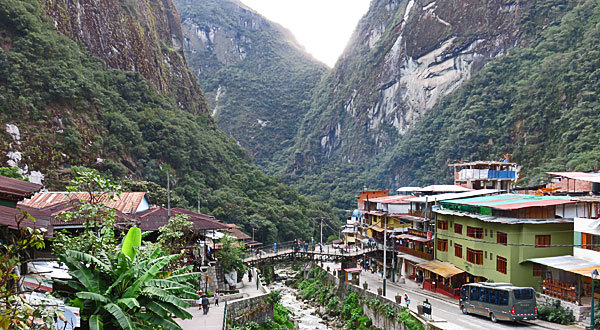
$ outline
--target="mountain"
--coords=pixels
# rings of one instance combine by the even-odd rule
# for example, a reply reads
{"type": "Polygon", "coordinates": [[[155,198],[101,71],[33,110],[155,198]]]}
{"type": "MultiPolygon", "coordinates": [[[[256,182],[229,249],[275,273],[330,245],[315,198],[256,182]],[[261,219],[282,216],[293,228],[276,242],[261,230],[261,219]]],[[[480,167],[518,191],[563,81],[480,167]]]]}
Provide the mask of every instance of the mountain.
{"type": "Polygon", "coordinates": [[[232,136],[251,153],[257,164],[275,173],[276,169],[272,163],[281,163],[282,151],[291,147],[303,117],[309,109],[312,91],[328,68],[310,56],[287,29],[266,19],[240,2],[233,0],[175,0],[181,16],[184,36],[184,49],[191,69],[196,74],[207,97],[210,109],[220,128],[232,136]]]}
{"type": "MultiPolygon", "coordinates": [[[[515,160],[534,167],[539,154],[529,147],[517,148],[510,142],[531,141],[531,132],[516,129],[528,124],[504,122],[506,109],[498,109],[498,102],[505,104],[515,97],[511,94],[501,94],[505,99],[478,98],[479,116],[467,117],[469,104],[452,101],[461,95],[463,101],[478,97],[484,86],[466,91],[475,78],[487,88],[492,81],[496,84],[515,83],[518,71],[506,64],[497,74],[508,80],[492,80],[480,77],[522,49],[535,48],[568,13],[572,13],[582,1],[453,0],[445,1],[419,0],[373,0],[368,12],[360,21],[349,44],[331,72],[325,75],[315,92],[311,107],[299,130],[288,167],[286,180],[295,184],[304,192],[317,191],[321,197],[339,201],[350,198],[348,191],[354,191],[365,185],[394,188],[399,185],[449,182],[452,178],[447,163],[458,160],[499,158],[505,153],[512,153],[515,160]]],[[[541,125],[535,135],[548,137],[538,131],[551,131],[554,127],[541,125]]],[[[531,85],[523,85],[520,90],[513,87],[512,92],[530,92],[531,85]]],[[[536,116],[544,111],[535,107],[528,110],[536,116]]],[[[542,75],[549,82],[554,77],[542,75]]]]}
{"type": "Polygon", "coordinates": [[[313,230],[311,219],[326,216],[328,225],[337,228],[332,211],[327,205],[307,198],[275,178],[267,176],[251,163],[248,153],[217,126],[208,112],[200,88],[187,68],[184,55],[178,45],[182,39],[176,10],[170,1],[124,0],[101,1],[91,0],[67,1],[10,0],[0,2],[0,116],[1,128],[0,163],[19,167],[24,174],[36,174],[36,180],[44,174],[46,187],[52,190],[64,189],[72,166],[86,166],[94,168],[118,181],[126,181],[128,186],[154,186],[150,184],[133,184],[127,179],[144,180],[166,186],[165,171],[171,169],[171,187],[182,207],[199,207],[202,212],[209,213],[226,222],[240,224],[247,232],[256,227],[256,238],[265,242],[298,238],[307,239],[313,230]]]}

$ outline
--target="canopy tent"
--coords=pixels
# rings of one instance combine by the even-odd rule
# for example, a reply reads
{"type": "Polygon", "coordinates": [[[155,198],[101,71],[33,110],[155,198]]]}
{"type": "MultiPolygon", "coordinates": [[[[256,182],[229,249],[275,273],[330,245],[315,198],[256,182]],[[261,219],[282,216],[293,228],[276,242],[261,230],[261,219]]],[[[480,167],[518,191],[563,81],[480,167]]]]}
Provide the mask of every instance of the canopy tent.
{"type": "Polygon", "coordinates": [[[445,278],[449,278],[464,272],[464,271],[456,267],[452,264],[447,262],[443,262],[435,260],[431,260],[433,261],[429,261],[417,264],[417,267],[430,271],[439,275],[445,278]]]}

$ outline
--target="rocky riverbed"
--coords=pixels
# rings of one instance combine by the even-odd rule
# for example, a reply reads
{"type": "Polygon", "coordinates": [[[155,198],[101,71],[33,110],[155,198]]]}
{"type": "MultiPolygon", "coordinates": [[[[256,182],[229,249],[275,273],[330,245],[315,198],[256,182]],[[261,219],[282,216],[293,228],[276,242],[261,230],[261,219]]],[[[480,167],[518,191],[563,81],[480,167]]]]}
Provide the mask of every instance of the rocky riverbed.
{"type": "Polygon", "coordinates": [[[303,299],[297,295],[297,290],[287,286],[284,283],[287,278],[293,278],[293,274],[284,272],[280,273],[276,274],[279,279],[268,287],[272,290],[279,290],[281,293],[281,299],[280,304],[290,310],[292,319],[295,325],[296,329],[307,330],[311,329],[322,330],[334,330],[343,329],[343,323],[336,318],[331,318],[326,314],[326,309],[303,299]]]}

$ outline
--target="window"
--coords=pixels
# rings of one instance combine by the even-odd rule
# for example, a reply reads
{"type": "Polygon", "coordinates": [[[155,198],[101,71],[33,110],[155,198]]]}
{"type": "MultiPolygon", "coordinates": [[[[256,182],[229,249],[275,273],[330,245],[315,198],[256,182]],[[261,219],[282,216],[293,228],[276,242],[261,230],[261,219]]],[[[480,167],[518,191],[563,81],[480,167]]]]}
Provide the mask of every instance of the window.
{"type": "Polygon", "coordinates": [[[481,250],[475,250],[468,248],[467,249],[467,261],[474,264],[481,265],[483,264],[483,251],[481,250]]]}
{"type": "Polygon", "coordinates": [[[462,234],[462,224],[459,224],[455,223],[454,226],[454,232],[457,234],[462,234]]]}
{"type": "Polygon", "coordinates": [[[536,235],[535,238],[535,247],[550,247],[551,243],[551,235],[536,235]]]}
{"type": "Polygon", "coordinates": [[[497,243],[505,245],[507,245],[507,234],[502,232],[497,232],[497,243]]]}
{"type": "Polygon", "coordinates": [[[448,221],[444,221],[440,220],[438,222],[438,229],[443,230],[448,230],[448,221]]]}
{"type": "Polygon", "coordinates": [[[488,255],[486,250],[484,253],[484,256],[487,260],[488,255]]]}
{"type": "Polygon", "coordinates": [[[490,231],[489,234],[490,232],[490,237],[493,238],[493,232],[491,229],[490,231]]]}
{"type": "Polygon", "coordinates": [[[515,299],[520,300],[526,300],[531,299],[535,296],[534,295],[533,289],[514,289],[513,292],[515,299]]]}
{"type": "Polygon", "coordinates": [[[485,236],[487,236],[487,229],[485,229],[485,230],[484,233],[485,231],[485,236]]]}
{"type": "Polygon", "coordinates": [[[458,258],[462,258],[462,254],[463,250],[462,245],[458,244],[454,244],[455,254],[456,257],[458,258]]]}
{"type": "Polygon", "coordinates": [[[533,276],[536,277],[541,277],[542,275],[542,266],[539,264],[534,264],[533,267],[533,276]]]}
{"type": "Polygon", "coordinates": [[[467,226],[467,236],[474,238],[479,238],[479,239],[483,238],[483,228],[473,227],[467,226]]]}
{"type": "Polygon", "coordinates": [[[493,260],[493,253],[490,252],[490,260],[493,260]]]}
{"type": "Polygon", "coordinates": [[[501,273],[506,274],[507,272],[507,261],[505,258],[497,256],[497,271],[501,273]]]}
{"type": "Polygon", "coordinates": [[[446,239],[437,239],[437,249],[440,251],[444,251],[444,252],[448,250],[448,240],[446,239]]]}

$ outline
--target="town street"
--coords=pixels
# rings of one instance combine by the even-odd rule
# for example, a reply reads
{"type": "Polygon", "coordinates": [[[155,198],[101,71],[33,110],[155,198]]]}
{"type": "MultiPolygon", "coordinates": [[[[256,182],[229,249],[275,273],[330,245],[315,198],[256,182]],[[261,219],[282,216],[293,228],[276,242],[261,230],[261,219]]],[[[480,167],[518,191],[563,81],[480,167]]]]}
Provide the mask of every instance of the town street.
{"type": "MultiPolygon", "coordinates": [[[[404,295],[406,292],[411,300],[410,309],[417,312],[417,305],[426,299],[428,299],[432,306],[432,317],[437,326],[446,329],[486,329],[490,330],[495,329],[537,329],[541,330],[554,329],[580,329],[576,326],[564,326],[539,320],[528,322],[521,322],[517,323],[505,322],[493,323],[487,318],[474,315],[463,315],[459,310],[457,301],[448,297],[428,291],[419,288],[416,283],[409,281],[405,284],[391,283],[391,281],[387,281],[386,297],[393,301],[396,294],[404,295]]],[[[377,292],[377,288],[382,286],[382,279],[380,275],[362,271],[360,280],[361,284],[365,281],[368,283],[368,291],[377,292]]],[[[325,267],[329,266],[331,271],[341,266],[334,263],[324,263],[325,267]]]]}

